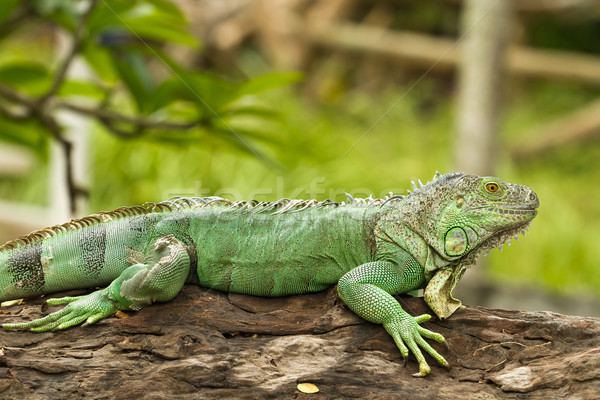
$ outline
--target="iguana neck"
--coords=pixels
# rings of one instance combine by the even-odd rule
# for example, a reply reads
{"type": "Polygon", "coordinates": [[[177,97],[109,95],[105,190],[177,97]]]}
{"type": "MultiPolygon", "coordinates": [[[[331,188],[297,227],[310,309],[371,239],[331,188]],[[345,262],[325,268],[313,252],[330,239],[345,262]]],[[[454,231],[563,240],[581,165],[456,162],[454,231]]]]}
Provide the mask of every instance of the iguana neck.
{"type": "Polygon", "coordinates": [[[390,207],[380,215],[375,232],[378,242],[378,253],[392,252],[399,247],[413,257],[420,265],[424,266],[425,277],[428,281],[437,270],[457,263],[457,261],[442,257],[433,245],[436,238],[431,237],[427,238],[422,235],[423,227],[427,222],[427,217],[436,218],[435,210],[427,209],[427,203],[421,201],[415,197],[406,197],[399,202],[390,207]]]}

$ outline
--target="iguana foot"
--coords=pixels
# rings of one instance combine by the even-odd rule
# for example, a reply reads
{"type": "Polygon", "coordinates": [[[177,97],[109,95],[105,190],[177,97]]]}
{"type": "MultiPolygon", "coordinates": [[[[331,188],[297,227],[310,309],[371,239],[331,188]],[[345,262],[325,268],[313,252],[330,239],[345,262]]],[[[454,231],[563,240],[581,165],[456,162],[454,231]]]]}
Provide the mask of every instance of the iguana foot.
{"type": "Polygon", "coordinates": [[[77,325],[83,322],[90,324],[109,316],[120,310],[116,302],[110,299],[108,293],[108,288],[86,295],[73,297],[66,297],[46,300],[48,305],[68,304],[64,309],[57,311],[46,316],[29,322],[14,324],[2,324],[3,329],[29,329],[33,332],[41,332],[48,331],[55,328],[64,329],[77,325]]]}
{"type": "Polygon", "coordinates": [[[440,334],[431,331],[420,326],[420,323],[428,321],[432,316],[425,314],[417,317],[407,316],[400,316],[389,322],[384,323],[383,325],[387,332],[391,335],[405,360],[409,353],[409,349],[415,356],[419,364],[419,373],[414,374],[415,377],[423,377],[429,374],[431,370],[424,357],[421,348],[422,348],[440,364],[445,367],[449,367],[448,363],[430,344],[426,342],[424,338],[432,339],[440,343],[445,343],[444,337],[440,334]]]}

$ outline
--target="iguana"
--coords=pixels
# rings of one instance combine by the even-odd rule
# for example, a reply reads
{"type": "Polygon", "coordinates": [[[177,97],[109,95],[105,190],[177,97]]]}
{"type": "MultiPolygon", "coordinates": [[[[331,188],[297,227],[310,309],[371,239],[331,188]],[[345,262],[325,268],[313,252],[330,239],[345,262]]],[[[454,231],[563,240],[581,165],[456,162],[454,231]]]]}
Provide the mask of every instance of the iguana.
{"type": "Polygon", "coordinates": [[[414,317],[405,312],[393,295],[407,293],[424,288],[424,300],[439,318],[447,318],[462,304],[452,296],[453,289],[467,267],[472,266],[480,253],[499,247],[527,229],[539,205],[537,195],[528,187],[507,183],[498,178],[452,173],[444,175],[437,173],[431,183],[416,185],[406,196],[392,195],[385,199],[350,199],[346,204],[326,201],[282,199],[274,202],[240,201],[234,202],[217,197],[183,198],[102,212],[38,231],[0,246],[0,301],[36,296],[69,289],[109,286],[83,296],[48,299],[48,305],[69,304],[63,309],[31,322],[2,325],[6,329],[29,329],[34,332],[68,328],[84,322],[91,324],[120,310],[137,310],[154,302],[166,302],[175,297],[186,282],[225,291],[263,296],[282,296],[319,291],[336,284],[339,297],[355,313],[368,321],[381,324],[392,337],[404,358],[412,351],[419,364],[419,376],[426,376],[430,371],[420,347],[444,367],[449,364],[424,338],[443,343],[444,337],[418,325],[432,318],[427,314],[414,317]]]}

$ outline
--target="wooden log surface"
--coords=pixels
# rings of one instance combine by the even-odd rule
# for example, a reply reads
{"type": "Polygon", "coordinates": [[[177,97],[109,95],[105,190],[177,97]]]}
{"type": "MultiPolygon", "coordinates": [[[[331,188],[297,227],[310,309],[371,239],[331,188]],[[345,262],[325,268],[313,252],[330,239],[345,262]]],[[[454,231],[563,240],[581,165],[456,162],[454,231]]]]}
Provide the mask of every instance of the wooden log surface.
{"type": "MultiPolygon", "coordinates": [[[[451,363],[450,371],[438,366],[428,357],[433,370],[427,378],[412,378],[418,366],[412,355],[404,367],[402,358],[393,341],[382,327],[362,321],[337,300],[335,288],[320,293],[272,299],[218,292],[188,284],[172,302],[154,305],[129,314],[130,318],[109,318],[94,325],[43,333],[0,331],[0,399],[78,399],[82,398],[149,399],[296,398],[309,399],[358,398],[455,399],[578,398],[600,398],[600,319],[566,316],[548,312],[524,312],[465,307],[445,321],[432,320],[423,325],[446,336],[449,348],[433,344],[451,363]],[[300,393],[297,383],[314,383],[320,390],[314,394],[300,393]]],[[[26,304],[4,308],[0,321],[17,322],[40,316],[43,298],[26,304]]],[[[429,311],[421,298],[400,298],[403,307],[415,316],[429,311]]]]}

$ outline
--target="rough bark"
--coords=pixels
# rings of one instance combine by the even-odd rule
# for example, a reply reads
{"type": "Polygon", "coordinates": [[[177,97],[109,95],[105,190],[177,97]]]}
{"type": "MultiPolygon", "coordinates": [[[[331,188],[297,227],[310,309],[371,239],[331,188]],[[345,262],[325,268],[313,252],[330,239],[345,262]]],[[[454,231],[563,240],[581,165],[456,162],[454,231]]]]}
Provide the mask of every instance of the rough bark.
{"type": "MultiPolygon", "coordinates": [[[[272,299],[222,293],[189,285],[173,301],[148,307],[125,318],[111,318],[92,325],[62,331],[36,334],[28,332],[0,332],[0,399],[87,398],[145,399],[214,398],[380,398],[440,399],[551,398],[598,398],[600,394],[600,319],[567,316],[546,312],[522,312],[465,307],[445,321],[427,322],[425,326],[447,337],[449,349],[433,344],[453,366],[450,371],[434,365],[431,358],[432,374],[425,378],[412,378],[418,367],[412,355],[404,368],[399,351],[382,327],[363,321],[339,303],[334,289],[320,293],[272,299]],[[320,393],[307,394],[297,391],[297,383],[311,382],[320,388],[320,393]]],[[[1,321],[20,321],[41,315],[40,300],[6,309],[1,321]]],[[[402,305],[414,315],[429,312],[421,298],[401,298],[402,305]]]]}

